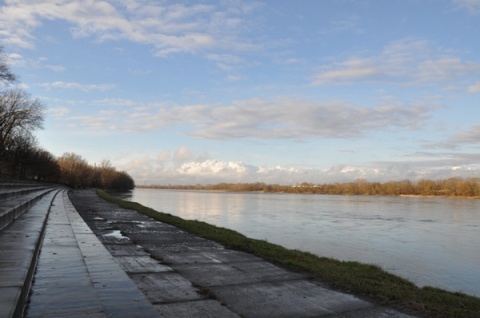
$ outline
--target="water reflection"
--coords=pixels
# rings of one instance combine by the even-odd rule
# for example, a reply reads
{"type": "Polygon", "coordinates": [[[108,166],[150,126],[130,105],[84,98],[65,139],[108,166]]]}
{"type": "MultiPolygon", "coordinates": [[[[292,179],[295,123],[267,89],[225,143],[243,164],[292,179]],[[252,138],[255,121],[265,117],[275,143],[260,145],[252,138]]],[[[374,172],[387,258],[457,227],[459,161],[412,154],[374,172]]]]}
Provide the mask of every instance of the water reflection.
{"type": "Polygon", "coordinates": [[[252,238],[262,239],[291,248],[300,249],[324,256],[376,264],[393,273],[407,278],[421,286],[430,285],[454,291],[460,291],[480,296],[480,254],[478,250],[480,239],[478,232],[480,225],[480,200],[470,200],[427,198],[361,197],[284,194],[236,193],[135,189],[130,199],[160,211],[166,212],[188,219],[196,219],[220,226],[233,229],[252,238]]]}

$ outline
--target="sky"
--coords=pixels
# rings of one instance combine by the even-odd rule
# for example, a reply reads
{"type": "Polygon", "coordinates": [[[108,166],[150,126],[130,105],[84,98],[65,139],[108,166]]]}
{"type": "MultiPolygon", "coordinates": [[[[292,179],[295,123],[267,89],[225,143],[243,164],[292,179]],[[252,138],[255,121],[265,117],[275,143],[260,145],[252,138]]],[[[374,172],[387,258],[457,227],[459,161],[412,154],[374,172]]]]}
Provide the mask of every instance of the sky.
{"type": "Polygon", "coordinates": [[[47,107],[43,130],[36,132],[39,145],[58,157],[69,151],[79,155],[94,166],[107,159],[119,170],[128,172],[138,185],[161,184],[210,184],[222,182],[261,182],[282,184],[348,182],[360,179],[375,181],[435,179],[480,177],[480,0],[270,0],[264,1],[230,0],[209,1],[129,0],[104,1],[86,0],[8,0],[0,2],[0,40],[12,71],[21,78],[18,84],[47,107]]]}

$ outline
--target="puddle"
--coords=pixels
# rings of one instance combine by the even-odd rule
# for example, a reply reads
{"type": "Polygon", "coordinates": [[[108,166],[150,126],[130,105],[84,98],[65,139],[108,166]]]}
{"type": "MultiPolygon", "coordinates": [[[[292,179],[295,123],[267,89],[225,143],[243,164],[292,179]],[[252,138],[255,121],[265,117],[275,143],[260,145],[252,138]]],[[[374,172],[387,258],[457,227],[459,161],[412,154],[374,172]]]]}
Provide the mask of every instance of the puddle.
{"type": "Polygon", "coordinates": [[[116,230],[110,233],[102,235],[105,237],[112,237],[118,239],[127,239],[129,238],[122,235],[120,230],[116,230]]]}

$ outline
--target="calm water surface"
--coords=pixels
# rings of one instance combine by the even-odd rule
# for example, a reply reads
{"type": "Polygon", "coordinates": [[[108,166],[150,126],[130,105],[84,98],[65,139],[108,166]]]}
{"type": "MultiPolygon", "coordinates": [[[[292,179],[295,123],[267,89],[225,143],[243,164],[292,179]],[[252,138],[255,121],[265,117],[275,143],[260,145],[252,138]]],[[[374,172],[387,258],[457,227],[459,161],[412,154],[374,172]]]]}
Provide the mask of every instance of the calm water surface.
{"type": "Polygon", "coordinates": [[[480,296],[480,200],[471,200],[436,198],[413,198],[285,194],[239,193],[139,189],[135,189],[127,199],[143,204],[156,210],[173,214],[186,219],[195,219],[235,230],[251,238],[262,239],[290,248],[308,251],[318,255],[344,260],[350,260],[376,264],[388,271],[411,280],[420,286],[428,285],[480,296]]]}

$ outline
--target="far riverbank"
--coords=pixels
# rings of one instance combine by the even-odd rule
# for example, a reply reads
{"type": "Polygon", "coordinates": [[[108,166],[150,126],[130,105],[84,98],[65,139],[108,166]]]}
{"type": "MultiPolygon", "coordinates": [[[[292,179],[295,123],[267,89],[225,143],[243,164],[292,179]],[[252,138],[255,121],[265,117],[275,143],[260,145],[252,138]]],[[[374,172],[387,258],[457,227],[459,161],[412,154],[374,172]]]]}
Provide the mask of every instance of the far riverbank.
{"type": "Polygon", "coordinates": [[[410,196],[433,197],[458,198],[480,199],[480,178],[471,178],[467,179],[457,178],[451,178],[444,180],[422,180],[414,182],[408,180],[398,181],[391,181],[382,183],[378,182],[370,182],[363,180],[357,180],[353,182],[341,183],[322,184],[302,183],[294,185],[290,185],[268,184],[259,182],[253,183],[222,183],[211,185],[149,185],[137,186],[137,188],[156,189],[187,190],[219,191],[236,192],[254,192],[277,193],[323,194],[332,195],[354,195],[377,196],[410,196]]]}

